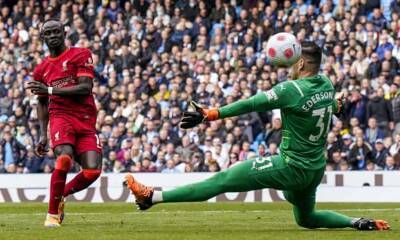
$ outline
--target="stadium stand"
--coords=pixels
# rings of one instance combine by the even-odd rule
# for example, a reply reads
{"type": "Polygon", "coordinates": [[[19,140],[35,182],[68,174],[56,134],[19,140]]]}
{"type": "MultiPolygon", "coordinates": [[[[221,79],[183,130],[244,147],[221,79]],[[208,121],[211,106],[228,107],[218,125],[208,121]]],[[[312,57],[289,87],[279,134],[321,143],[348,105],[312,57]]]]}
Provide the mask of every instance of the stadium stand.
{"type": "Polygon", "coordinates": [[[292,1],[220,0],[213,1],[191,0],[169,0],[99,1],[95,0],[59,1],[1,1],[0,30],[0,173],[28,173],[51,172],[54,166],[54,155],[50,148],[46,157],[38,158],[32,152],[38,139],[37,100],[31,92],[24,89],[24,83],[29,80],[34,66],[41,62],[48,51],[38,35],[41,24],[47,18],[60,18],[64,23],[68,38],[67,46],[87,47],[92,51],[96,74],[94,92],[98,109],[97,128],[104,155],[103,172],[161,172],[165,173],[218,171],[251,157],[277,154],[282,134],[279,112],[254,113],[201,125],[186,132],[178,127],[182,112],[188,109],[188,102],[192,99],[209,106],[220,106],[268,89],[287,78],[287,70],[270,66],[266,58],[265,46],[269,36],[280,31],[292,32],[301,40],[313,40],[323,48],[323,63],[320,70],[332,80],[337,91],[344,91],[347,101],[343,115],[333,121],[327,147],[328,170],[398,170],[400,165],[400,88],[400,1],[331,0],[311,1],[292,1]]]}

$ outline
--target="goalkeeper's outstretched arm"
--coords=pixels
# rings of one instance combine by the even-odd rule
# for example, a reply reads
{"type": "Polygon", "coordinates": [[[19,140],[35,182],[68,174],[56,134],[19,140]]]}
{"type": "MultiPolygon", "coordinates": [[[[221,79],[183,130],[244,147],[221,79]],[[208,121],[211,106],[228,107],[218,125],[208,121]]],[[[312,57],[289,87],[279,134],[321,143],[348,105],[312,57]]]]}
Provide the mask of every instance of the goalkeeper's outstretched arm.
{"type": "Polygon", "coordinates": [[[240,100],[217,109],[218,108],[213,108],[209,109],[203,108],[196,103],[191,101],[191,104],[195,110],[194,112],[185,112],[181,121],[181,127],[185,129],[191,128],[205,121],[212,121],[216,120],[240,115],[252,112],[261,112],[286,106],[288,98],[284,97],[284,92],[287,92],[284,87],[279,86],[272,89],[266,92],[259,93],[247,99],[240,100]]]}
{"type": "Polygon", "coordinates": [[[255,95],[247,99],[240,100],[224,106],[218,109],[220,119],[225,118],[236,116],[249,113],[252,112],[260,112],[268,110],[268,99],[266,95],[267,94],[263,92],[255,95]]]}

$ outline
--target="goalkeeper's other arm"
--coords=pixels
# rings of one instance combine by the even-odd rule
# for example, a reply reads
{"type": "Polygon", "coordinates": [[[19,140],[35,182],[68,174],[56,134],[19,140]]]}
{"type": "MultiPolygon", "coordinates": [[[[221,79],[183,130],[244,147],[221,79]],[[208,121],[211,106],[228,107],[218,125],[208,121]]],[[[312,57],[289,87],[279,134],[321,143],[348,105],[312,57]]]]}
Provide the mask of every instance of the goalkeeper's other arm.
{"type": "Polygon", "coordinates": [[[344,94],[345,93],[342,92],[338,93],[334,102],[333,108],[334,106],[334,112],[335,116],[339,118],[340,119],[344,113],[344,109],[345,99],[344,94]]]}

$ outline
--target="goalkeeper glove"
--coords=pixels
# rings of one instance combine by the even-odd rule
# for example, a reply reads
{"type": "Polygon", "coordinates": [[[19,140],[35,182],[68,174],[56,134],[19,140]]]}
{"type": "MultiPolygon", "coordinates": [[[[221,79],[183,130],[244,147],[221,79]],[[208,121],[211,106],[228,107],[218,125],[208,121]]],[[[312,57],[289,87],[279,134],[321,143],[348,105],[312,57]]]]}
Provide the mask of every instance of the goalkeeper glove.
{"type": "Polygon", "coordinates": [[[203,122],[208,121],[213,121],[219,119],[219,113],[218,109],[207,109],[203,108],[195,102],[191,100],[191,105],[194,109],[196,111],[192,112],[184,112],[183,115],[180,126],[181,128],[186,129],[192,128],[203,122]]]}

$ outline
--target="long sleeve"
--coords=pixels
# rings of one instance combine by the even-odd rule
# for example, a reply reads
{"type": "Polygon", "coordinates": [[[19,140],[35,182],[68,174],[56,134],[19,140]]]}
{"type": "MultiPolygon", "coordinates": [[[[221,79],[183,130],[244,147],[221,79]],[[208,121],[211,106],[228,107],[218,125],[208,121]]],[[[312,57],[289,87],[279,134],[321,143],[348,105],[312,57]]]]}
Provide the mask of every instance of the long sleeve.
{"type": "Polygon", "coordinates": [[[277,85],[270,90],[266,92],[259,93],[247,99],[241,100],[222,107],[219,110],[220,118],[225,118],[244,114],[252,112],[263,112],[274,109],[280,108],[280,109],[288,107],[295,103],[296,103],[298,95],[296,90],[293,89],[293,85],[287,81],[277,85]]]}
{"type": "Polygon", "coordinates": [[[244,100],[240,100],[231,104],[225,106],[219,109],[220,114],[220,118],[225,118],[244,114],[249,113],[254,111],[259,112],[265,110],[265,107],[268,103],[267,97],[266,97],[265,93],[260,93],[258,94],[253,96],[249,98],[244,100]]]}

